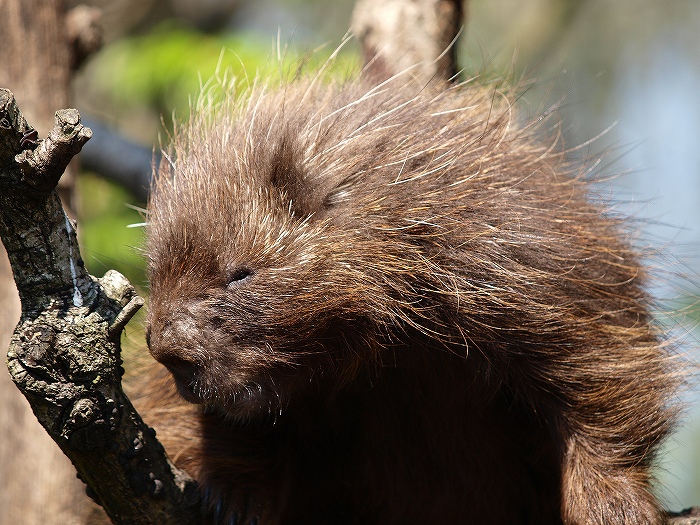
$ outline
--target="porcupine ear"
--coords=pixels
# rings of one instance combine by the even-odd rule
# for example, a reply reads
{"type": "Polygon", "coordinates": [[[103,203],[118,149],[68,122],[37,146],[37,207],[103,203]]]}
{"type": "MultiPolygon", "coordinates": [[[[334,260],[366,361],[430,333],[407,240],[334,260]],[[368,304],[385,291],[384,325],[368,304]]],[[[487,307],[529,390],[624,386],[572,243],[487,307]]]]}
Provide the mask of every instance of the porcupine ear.
{"type": "Polygon", "coordinates": [[[343,193],[344,183],[321,177],[316,173],[308,172],[311,168],[305,164],[302,148],[294,136],[285,136],[274,146],[270,154],[269,160],[268,183],[271,189],[279,194],[282,204],[293,217],[300,218],[313,217],[317,218],[323,216],[328,209],[339,202],[337,196],[343,193]]]}
{"type": "Polygon", "coordinates": [[[280,196],[281,202],[292,216],[302,218],[314,213],[318,205],[314,201],[314,188],[303,168],[303,159],[299,147],[293,137],[283,136],[273,147],[269,157],[268,183],[271,189],[280,196]]]}

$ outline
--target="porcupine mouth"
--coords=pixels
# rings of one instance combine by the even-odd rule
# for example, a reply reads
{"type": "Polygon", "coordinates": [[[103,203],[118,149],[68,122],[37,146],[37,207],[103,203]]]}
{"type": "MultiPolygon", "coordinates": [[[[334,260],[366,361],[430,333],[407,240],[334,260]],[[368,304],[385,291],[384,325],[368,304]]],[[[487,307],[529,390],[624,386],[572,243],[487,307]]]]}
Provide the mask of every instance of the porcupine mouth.
{"type": "Polygon", "coordinates": [[[225,391],[217,390],[208,390],[196,367],[178,365],[178,367],[167,366],[174,379],[178,393],[184,400],[193,404],[203,405],[208,409],[214,410],[234,419],[255,419],[279,412],[281,403],[279,398],[272,389],[256,381],[238,385],[234,388],[229,388],[225,391]]]}
{"type": "Polygon", "coordinates": [[[256,420],[265,419],[270,416],[275,416],[281,414],[282,404],[280,398],[274,391],[267,387],[256,382],[251,382],[236,389],[232,389],[224,393],[221,399],[210,402],[205,401],[205,404],[218,411],[235,420],[256,420]]]}
{"type": "Polygon", "coordinates": [[[179,395],[188,402],[195,404],[200,404],[205,403],[205,399],[200,395],[196,386],[192,384],[184,384],[181,382],[176,380],[176,384],[179,395]]]}
{"type": "Polygon", "coordinates": [[[194,404],[200,404],[206,402],[199,386],[197,369],[192,365],[185,363],[178,362],[177,366],[165,363],[166,368],[169,370],[173,377],[178,393],[187,401],[194,404]]]}

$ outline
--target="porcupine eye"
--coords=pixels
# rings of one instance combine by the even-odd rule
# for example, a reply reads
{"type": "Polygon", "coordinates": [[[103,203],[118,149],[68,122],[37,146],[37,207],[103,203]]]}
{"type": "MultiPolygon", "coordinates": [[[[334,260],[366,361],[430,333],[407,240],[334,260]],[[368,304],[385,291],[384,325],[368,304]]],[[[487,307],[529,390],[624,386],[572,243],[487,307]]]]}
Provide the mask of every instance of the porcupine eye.
{"type": "Polygon", "coordinates": [[[252,270],[246,267],[237,267],[228,272],[226,279],[227,286],[231,287],[239,284],[244,281],[248,279],[252,276],[253,272],[252,270]]]}

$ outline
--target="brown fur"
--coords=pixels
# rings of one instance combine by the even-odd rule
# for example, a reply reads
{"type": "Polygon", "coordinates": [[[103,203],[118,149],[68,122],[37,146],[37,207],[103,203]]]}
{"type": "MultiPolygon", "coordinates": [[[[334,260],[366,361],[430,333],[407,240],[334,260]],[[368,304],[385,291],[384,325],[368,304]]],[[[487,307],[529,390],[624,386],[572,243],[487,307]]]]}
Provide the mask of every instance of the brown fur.
{"type": "Polygon", "coordinates": [[[356,81],[341,85],[301,80],[275,88],[254,87],[247,97],[230,95],[220,108],[201,106],[190,124],[176,133],[170,163],[162,164],[149,207],[148,244],[151,286],[149,325],[151,353],[173,373],[179,392],[196,406],[179,401],[167,377],[151,385],[152,419],[172,456],[200,481],[213,521],[266,524],[466,523],[481,524],[658,524],[661,512],[651,489],[650,464],[675,415],[673,396],[677,383],[671,358],[650,318],[644,271],[622,235],[622,226],[589,201],[581,167],[569,166],[556,145],[544,146],[536,126],[520,123],[507,93],[470,84],[447,88],[417,87],[398,78],[375,89],[356,81]]]}

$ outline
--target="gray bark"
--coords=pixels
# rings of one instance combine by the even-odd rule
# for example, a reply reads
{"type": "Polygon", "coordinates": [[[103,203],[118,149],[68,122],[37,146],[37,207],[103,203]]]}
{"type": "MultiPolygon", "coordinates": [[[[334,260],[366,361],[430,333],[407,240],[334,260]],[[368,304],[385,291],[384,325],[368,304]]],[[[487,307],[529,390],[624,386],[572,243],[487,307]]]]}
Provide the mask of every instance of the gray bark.
{"type": "Polygon", "coordinates": [[[132,524],[194,524],[199,522],[200,506],[195,482],[169,462],[153,431],[145,425],[121,389],[120,335],[123,327],[142,303],[132,286],[117,272],[110,271],[100,280],[88,275],[79,254],[74,224],[66,216],[55,188],[61,175],[72,158],[91,136],[91,130],[82,126],[77,110],[62,110],[56,113],[56,125],[45,140],[41,140],[24,119],[9,90],[0,90],[0,234],[10,260],[22,307],[20,321],[12,337],[7,357],[10,375],[30,403],[38,420],[74,464],[80,476],[115,523],[132,524]]]}

